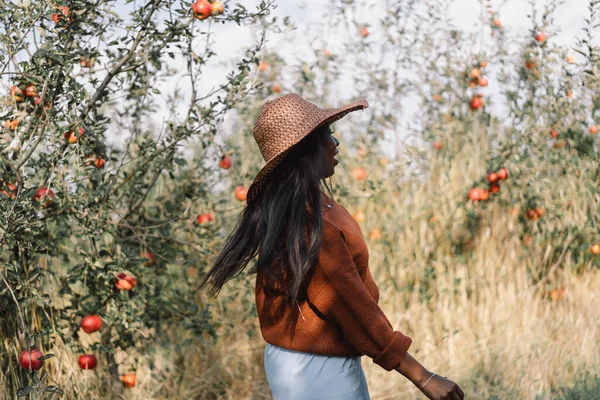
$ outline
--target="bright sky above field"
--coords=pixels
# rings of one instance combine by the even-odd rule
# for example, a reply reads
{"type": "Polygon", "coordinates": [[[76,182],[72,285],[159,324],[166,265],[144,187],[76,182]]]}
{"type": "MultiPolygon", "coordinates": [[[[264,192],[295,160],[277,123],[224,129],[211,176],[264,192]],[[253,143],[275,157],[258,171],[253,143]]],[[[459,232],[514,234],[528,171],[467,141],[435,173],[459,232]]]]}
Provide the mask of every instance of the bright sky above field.
{"type": "MultiPolygon", "coordinates": [[[[282,18],[288,15],[298,27],[295,35],[300,39],[295,43],[289,43],[289,36],[283,38],[271,33],[266,45],[267,49],[274,48],[291,63],[298,60],[315,58],[303,35],[307,32],[307,26],[323,20],[323,15],[327,15],[328,1],[318,0],[310,0],[298,1],[276,1],[277,8],[272,15],[282,18]]],[[[244,49],[249,48],[258,38],[250,32],[249,28],[232,24],[213,24],[211,29],[214,33],[215,47],[218,54],[204,71],[202,80],[198,89],[200,93],[205,93],[225,80],[225,73],[234,69],[234,64],[227,61],[227,68],[221,63],[225,60],[236,60],[244,49]]],[[[588,16],[588,0],[565,0],[553,16],[554,24],[559,32],[548,40],[567,45],[574,45],[577,37],[583,37],[584,18],[588,16]]],[[[531,13],[532,8],[529,0],[510,0],[501,5],[497,0],[492,2],[496,15],[501,19],[509,39],[518,39],[522,41],[530,35],[531,22],[527,14],[531,13]]],[[[449,2],[449,21],[457,29],[474,32],[481,30],[480,15],[482,8],[478,0],[456,0],[449,2]]],[[[383,14],[383,9],[388,1],[364,1],[364,22],[374,24],[383,14]]],[[[411,120],[413,114],[418,111],[418,103],[407,97],[401,120],[411,120]]],[[[340,81],[338,94],[341,99],[351,96],[352,86],[349,75],[340,81]]],[[[488,76],[490,80],[489,86],[485,88],[485,96],[493,98],[498,91],[493,71],[488,76]]],[[[381,147],[391,157],[394,152],[394,134],[386,135],[386,140],[390,140],[390,145],[381,147]]],[[[238,2],[252,10],[259,4],[259,0],[230,1],[231,6],[238,2]]],[[[334,53],[342,39],[331,36],[327,38],[328,46],[334,53]]],[[[475,48],[485,48],[487,42],[492,40],[489,35],[489,27],[483,36],[483,42],[475,44],[475,48]]],[[[159,85],[160,90],[168,90],[174,88],[174,80],[169,80],[159,85]]],[[[535,0],[539,19],[546,1],[535,0]]],[[[497,104],[491,107],[492,111],[501,117],[505,111],[497,104]]],[[[157,126],[161,126],[164,116],[158,112],[154,117],[157,126]]],[[[178,85],[186,92],[187,79],[182,79],[178,85]]],[[[376,40],[378,33],[376,29],[371,29],[370,39],[376,40]]],[[[580,55],[574,52],[569,52],[578,60],[582,59],[580,55]]],[[[185,64],[181,62],[178,68],[183,68],[185,64]]],[[[369,95],[375,97],[377,93],[373,92],[369,95]]],[[[285,93],[285,80],[282,84],[285,93]]],[[[127,14],[124,9],[122,15],[127,14]]]]}

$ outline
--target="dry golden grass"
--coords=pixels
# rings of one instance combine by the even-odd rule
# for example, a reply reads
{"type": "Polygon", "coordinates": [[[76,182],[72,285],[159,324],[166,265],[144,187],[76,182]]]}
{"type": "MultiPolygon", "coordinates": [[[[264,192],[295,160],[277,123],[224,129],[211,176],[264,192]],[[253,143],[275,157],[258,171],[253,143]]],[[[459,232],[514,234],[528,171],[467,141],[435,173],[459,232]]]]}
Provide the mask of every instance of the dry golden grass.
{"type": "MultiPolygon", "coordinates": [[[[505,257],[482,257],[475,267],[478,272],[472,274],[467,266],[459,267],[448,273],[440,272],[437,283],[437,296],[426,304],[419,302],[416,293],[407,309],[399,305],[393,288],[383,292],[381,305],[395,327],[408,333],[414,340],[410,352],[429,369],[456,381],[471,398],[527,399],[548,398],[551,387],[569,387],[582,376],[594,374],[600,365],[600,352],[597,345],[600,341],[598,323],[600,319],[599,300],[600,274],[596,271],[580,276],[561,272],[557,278],[564,282],[566,289],[564,298],[556,301],[544,298],[532,291],[528,283],[526,266],[510,265],[509,250],[505,257]],[[455,277],[463,277],[462,288],[457,296],[443,295],[452,291],[451,283],[455,277]],[[471,297],[465,294],[471,290],[471,297]]],[[[394,399],[401,394],[403,399],[424,398],[413,385],[400,376],[390,379],[390,374],[367,360],[363,362],[373,397],[377,399],[394,399]]]]}
{"type": "MultiPolygon", "coordinates": [[[[435,228],[415,223],[394,234],[394,228],[388,226],[379,242],[369,241],[372,271],[381,291],[380,305],[395,328],[409,334],[414,340],[410,352],[429,369],[457,381],[470,398],[526,399],[551,398],[550,388],[568,388],[583,377],[596,373],[600,368],[600,330],[598,324],[600,320],[600,271],[590,270],[580,276],[558,267],[550,279],[565,286],[565,298],[553,301],[531,286],[527,273],[533,258],[524,256],[524,248],[517,238],[510,239],[502,224],[510,225],[510,217],[496,219],[498,229],[482,232],[469,263],[462,264],[439,248],[428,250],[439,253],[433,266],[436,278],[429,282],[429,301],[423,302],[419,295],[423,282],[423,250],[416,252],[415,243],[423,244],[435,228]],[[412,263],[396,262],[392,257],[401,251],[406,259],[414,255],[412,263]],[[388,279],[388,272],[392,274],[400,290],[388,279]],[[409,290],[401,286],[409,281],[415,285],[409,290]],[[395,246],[385,244],[393,239],[395,246]],[[453,284],[458,277],[461,283],[453,284]]],[[[176,331],[170,332],[163,342],[171,344],[154,348],[152,353],[140,361],[137,369],[138,383],[135,389],[126,390],[124,399],[270,399],[263,367],[263,344],[256,317],[248,312],[248,301],[253,302],[252,291],[242,291],[234,304],[229,304],[226,312],[217,310],[216,317],[230,324],[222,326],[218,343],[213,347],[196,342],[190,346],[177,346],[186,338],[176,331]],[[246,331],[254,331],[254,337],[249,338],[246,331]]],[[[66,391],[65,399],[89,399],[112,398],[106,390],[109,380],[101,361],[96,371],[82,372],[76,365],[76,358],[57,342],[54,351],[58,358],[47,363],[52,379],[66,391]]],[[[424,397],[410,382],[396,372],[384,371],[365,356],[363,364],[373,399],[419,399],[424,397]]],[[[596,398],[597,388],[587,396],[584,386],[575,398],[596,398]]],[[[253,277],[247,277],[241,286],[253,287],[253,277]]],[[[370,226],[380,222],[368,220],[370,226]]]]}
{"type": "MultiPolygon", "coordinates": [[[[528,289],[525,266],[512,268],[510,274],[501,272],[506,263],[499,263],[499,258],[481,259],[477,266],[481,273],[465,280],[461,295],[455,296],[441,294],[427,304],[419,302],[417,292],[408,295],[413,299],[407,309],[402,306],[398,292],[390,284],[381,293],[381,306],[395,328],[405,331],[415,340],[409,352],[429,369],[457,381],[471,399],[525,399],[550,398],[550,387],[570,387],[582,377],[596,373],[600,366],[600,330],[598,326],[600,319],[600,273],[596,271],[579,276],[563,272],[560,277],[566,285],[565,297],[557,302],[541,297],[528,289]],[[467,287],[473,290],[471,297],[465,295],[467,287]]],[[[138,387],[125,391],[124,399],[270,399],[263,368],[264,343],[259,333],[249,340],[246,330],[258,331],[257,319],[246,312],[241,303],[220,316],[230,321],[235,328],[233,332],[224,331],[217,345],[205,347],[200,343],[179,349],[177,345],[183,338],[172,331],[171,345],[154,349],[154,354],[140,361],[137,371],[138,387]],[[154,363],[152,371],[148,363],[151,358],[154,363]]],[[[51,376],[66,392],[65,399],[90,399],[113,398],[105,389],[109,382],[100,362],[96,371],[80,371],[73,355],[58,345],[53,349],[58,358],[48,365],[63,365],[63,370],[50,369],[51,376]]],[[[425,398],[413,385],[397,372],[386,372],[364,356],[363,363],[372,399],[420,399],[425,398]]],[[[469,276],[468,267],[460,267],[439,282],[438,293],[447,293],[450,281],[456,276],[469,276]]],[[[582,390],[577,398],[588,398],[582,390]]],[[[376,277],[378,283],[386,283],[380,277],[376,277]]]]}
{"type": "MultiPolygon", "coordinates": [[[[414,338],[409,352],[428,369],[457,381],[470,399],[600,399],[600,393],[600,306],[600,270],[587,265],[576,265],[570,252],[562,252],[562,244],[546,240],[542,232],[529,248],[523,245],[518,217],[510,214],[508,207],[491,200],[487,209],[477,205],[481,221],[475,231],[465,225],[466,214],[461,205],[470,184],[486,172],[479,159],[486,159],[485,146],[474,143],[460,150],[471,157],[457,157],[454,164],[433,159],[428,181],[400,180],[404,173],[398,168],[394,174],[380,171],[369,176],[378,181],[378,192],[369,194],[365,182],[350,182],[350,175],[339,174],[344,186],[354,185],[351,193],[358,196],[339,200],[350,212],[362,208],[367,218],[361,225],[369,247],[371,269],[380,289],[380,305],[394,327],[414,338]],[[553,300],[547,295],[549,288],[565,287],[564,298],[553,300]],[[452,243],[463,242],[466,250],[465,256],[457,255],[452,243]],[[381,229],[381,238],[372,241],[367,232],[376,227],[381,229]],[[572,272],[580,266],[580,273],[572,272]]],[[[140,359],[137,366],[137,387],[126,390],[123,399],[271,399],[263,367],[264,344],[254,313],[254,275],[228,283],[221,294],[240,293],[226,308],[216,299],[215,321],[221,321],[216,346],[194,339],[190,345],[183,342],[189,336],[176,328],[163,333],[155,346],[140,359]]],[[[100,359],[96,371],[81,371],[76,364],[76,356],[64,348],[58,337],[53,352],[58,356],[47,363],[52,381],[66,392],[62,399],[90,399],[121,398],[110,391],[110,381],[104,360],[100,359]]],[[[582,177],[554,181],[550,188],[538,191],[547,205],[547,227],[558,227],[581,224],[594,216],[584,211],[595,207],[598,200],[577,192],[586,178],[582,177]],[[560,218],[549,217],[562,205],[560,218]]],[[[419,390],[396,371],[386,372],[364,356],[363,361],[372,399],[424,399],[419,390]]],[[[509,180],[500,193],[512,190],[510,180],[518,181],[519,170],[513,166],[509,180]]],[[[0,374],[0,388],[6,388],[6,374],[0,374]]],[[[15,349],[7,338],[2,349],[15,349]]]]}

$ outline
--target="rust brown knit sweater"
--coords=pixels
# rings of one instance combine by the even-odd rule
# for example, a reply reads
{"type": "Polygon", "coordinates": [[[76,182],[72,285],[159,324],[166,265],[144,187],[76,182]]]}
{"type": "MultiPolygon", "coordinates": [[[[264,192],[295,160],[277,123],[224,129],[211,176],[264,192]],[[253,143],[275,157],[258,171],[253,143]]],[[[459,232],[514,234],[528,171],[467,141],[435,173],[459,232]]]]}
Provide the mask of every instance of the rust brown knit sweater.
{"type": "Polygon", "coordinates": [[[287,319],[290,315],[290,308],[286,303],[280,288],[265,283],[262,271],[257,272],[255,292],[256,306],[262,335],[265,341],[280,347],[309,353],[350,357],[366,355],[383,368],[389,371],[398,367],[413,340],[399,331],[395,331],[378,304],[379,290],[373,279],[368,265],[369,253],[360,227],[347,210],[332,199],[322,194],[332,207],[323,206],[323,240],[318,263],[306,287],[307,300],[299,301],[296,307],[300,308],[293,337],[285,328],[287,319]]]}

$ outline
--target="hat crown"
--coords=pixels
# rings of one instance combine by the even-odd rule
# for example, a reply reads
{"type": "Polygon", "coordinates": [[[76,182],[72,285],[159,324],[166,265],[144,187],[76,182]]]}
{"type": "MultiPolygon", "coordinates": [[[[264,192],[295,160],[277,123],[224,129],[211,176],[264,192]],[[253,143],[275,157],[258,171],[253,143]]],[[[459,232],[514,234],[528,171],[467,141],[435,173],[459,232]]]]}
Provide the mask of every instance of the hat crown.
{"type": "Polygon", "coordinates": [[[353,111],[368,108],[368,103],[365,99],[356,101],[337,108],[321,108],[293,92],[265,102],[261,108],[254,124],[253,133],[256,142],[266,163],[257,174],[248,190],[247,197],[247,204],[252,205],[261,191],[268,176],[286,156],[287,152],[309,134],[322,126],[330,124],[353,111]]]}
{"type": "Polygon", "coordinates": [[[265,102],[262,106],[253,128],[253,135],[256,142],[265,161],[267,161],[301,140],[307,134],[306,130],[312,128],[315,122],[321,115],[322,109],[316,105],[302,98],[299,94],[291,93],[279,97],[265,102]]]}

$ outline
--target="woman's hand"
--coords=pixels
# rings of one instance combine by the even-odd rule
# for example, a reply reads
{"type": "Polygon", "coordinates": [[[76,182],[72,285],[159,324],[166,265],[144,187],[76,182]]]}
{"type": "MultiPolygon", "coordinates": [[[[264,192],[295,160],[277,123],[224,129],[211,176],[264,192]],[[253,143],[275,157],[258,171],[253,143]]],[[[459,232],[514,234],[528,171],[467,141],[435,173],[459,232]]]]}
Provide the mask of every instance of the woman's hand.
{"type": "Polygon", "coordinates": [[[430,400],[460,400],[464,398],[464,393],[456,383],[446,378],[440,376],[436,374],[420,389],[430,400]]]}
{"type": "Polygon", "coordinates": [[[464,393],[455,382],[434,374],[432,378],[432,373],[425,368],[407,352],[402,359],[400,365],[395,369],[407,378],[425,394],[429,399],[436,400],[459,400],[464,399],[464,393]]]}

